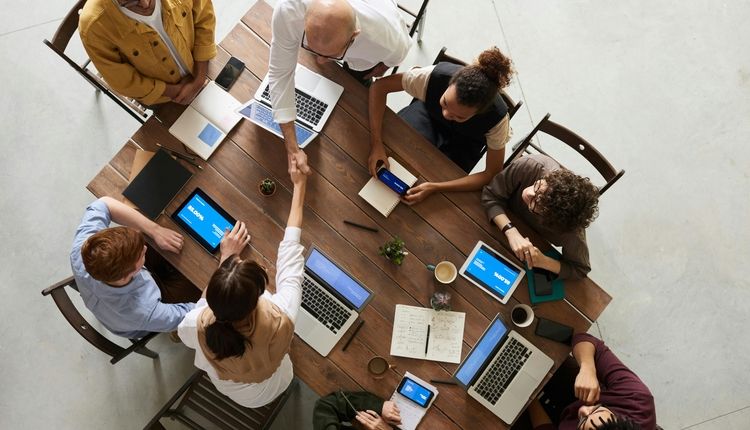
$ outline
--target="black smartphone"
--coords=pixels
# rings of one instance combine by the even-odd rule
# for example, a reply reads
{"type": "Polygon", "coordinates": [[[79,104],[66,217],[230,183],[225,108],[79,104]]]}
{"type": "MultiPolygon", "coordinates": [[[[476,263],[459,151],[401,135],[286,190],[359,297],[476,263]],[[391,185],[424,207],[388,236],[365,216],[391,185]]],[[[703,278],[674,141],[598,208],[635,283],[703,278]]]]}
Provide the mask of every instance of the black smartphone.
{"type": "Polygon", "coordinates": [[[535,334],[549,339],[569,345],[571,344],[573,333],[573,328],[563,324],[540,317],[539,316],[535,334]]]}
{"type": "Polygon", "coordinates": [[[385,184],[394,191],[401,196],[406,194],[410,187],[404,182],[383,166],[377,170],[377,177],[385,184]]]}
{"type": "Polygon", "coordinates": [[[433,392],[412,379],[405,376],[400,383],[398,387],[397,392],[421,407],[426,408],[429,404],[434,396],[434,392],[433,392]]]}
{"type": "Polygon", "coordinates": [[[533,269],[534,279],[534,291],[535,295],[539,297],[549,295],[553,293],[552,281],[553,281],[555,277],[553,273],[548,271],[544,269],[535,268],[533,269]]]}
{"type": "Polygon", "coordinates": [[[215,80],[216,84],[225,90],[228,91],[242,72],[244,68],[244,63],[235,57],[231,57],[215,80]]]}

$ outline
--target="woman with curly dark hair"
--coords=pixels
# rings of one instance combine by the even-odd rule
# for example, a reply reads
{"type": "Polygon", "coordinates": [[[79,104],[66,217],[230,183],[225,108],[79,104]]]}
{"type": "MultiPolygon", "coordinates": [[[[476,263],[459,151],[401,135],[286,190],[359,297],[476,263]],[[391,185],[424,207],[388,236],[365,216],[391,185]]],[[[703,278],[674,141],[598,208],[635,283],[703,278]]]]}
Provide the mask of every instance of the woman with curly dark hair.
{"type": "Polygon", "coordinates": [[[581,177],[562,167],[553,159],[544,155],[539,154],[524,156],[515,160],[483,189],[482,201],[491,222],[495,223],[506,236],[514,253],[530,267],[539,267],[554,273],[561,279],[575,279],[585,277],[590,270],[589,255],[586,241],[585,230],[598,215],[598,188],[592,184],[588,178],[581,177]],[[507,210],[514,213],[552,244],[562,247],[562,257],[559,261],[545,255],[514,227],[506,214],[507,210]]]}
{"type": "Polygon", "coordinates": [[[486,146],[487,152],[486,166],[484,171],[449,181],[437,183],[425,182],[411,188],[404,198],[409,204],[419,202],[434,192],[478,190],[502,170],[505,153],[505,146],[510,136],[508,108],[498,92],[508,85],[514,72],[511,60],[501,53],[495,46],[482,52],[473,64],[466,66],[445,62],[426,67],[416,67],[406,72],[393,75],[377,80],[370,86],[369,101],[369,115],[371,135],[371,150],[368,162],[370,173],[375,176],[378,164],[383,163],[389,167],[381,135],[387,94],[404,90],[416,100],[399,112],[400,116],[465,171],[469,173],[481,158],[486,146]]]}

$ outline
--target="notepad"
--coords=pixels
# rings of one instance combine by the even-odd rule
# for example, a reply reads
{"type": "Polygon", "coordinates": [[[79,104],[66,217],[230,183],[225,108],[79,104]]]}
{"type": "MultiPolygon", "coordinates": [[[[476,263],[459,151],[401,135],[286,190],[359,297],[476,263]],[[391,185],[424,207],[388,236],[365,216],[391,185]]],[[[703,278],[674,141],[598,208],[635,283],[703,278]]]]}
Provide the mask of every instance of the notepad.
{"type": "Polygon", "coordinates": [[[164,150],[160,149],[150,159],[138,174],[133,178],[128,186],[121,193],[136,206],[147,218],[155,220],[191,177],[192,173],[183,166],[164,150]]]}
{"type": "MultiPolygon", "coordinates": [[[[398,204],[400,200],[400,196],[377,178],[373,177],[366,184],[359,193],[360,198],[361,197],[387,218],[398,204]]],[[[417,181],[417,177],[412,174],[394,159],[388,156],[390,168],[389,169],[392,173],[411,187],[417,181]]]]}
{"type": "Polygon", "coordinates": [[[168,131],[203,159],[207,160],[219,146],[226,136],[242,117],[234,111],[242,105],[235,98],[211,81],[204,88],[172,126],[168,131]]]}
{"type": "Polygon", "coordinates": [[[433,398],[429,405],[423,408],[415,404],[411,401],[398,393],[398,387],[389,400],[393,402],[398,406],[401,419],[401,424],[397,426],[401,430],[415,430],[419,424],[429,408],[434,402],[439,393],[436,387],[417,377],[413,374],[407,371],[404,376],[415,381],[434,393],[433,398]]]}
{"type": "MultiPolygon", "coordinates": [[[[548,295],[538,296],[535,292],[535,281],[533,271],[526,269],[526,275],[528,284],[530,300],[531,304],[534,305],[541,303],[559,300],[561,300],[565,297],[564,288],[564,281],[558,278],[553,280],[551,283],[552,293],[548,295]]],[[[561,255],[554,249],[551,249],[544,254],[558,261],[561,259],[561,255]]]]}
{"type": "Polygon", "coordinates": [[[460,363],[462,350],[465,319],[465,312],[438,311],[428,308],[403,305],[396,305],[390,355],[453,363],[460,363]],[[429,325],[429,343],[427,339],[429,325]],[[427,345],[427,353],[424,352],[427,345]]]}

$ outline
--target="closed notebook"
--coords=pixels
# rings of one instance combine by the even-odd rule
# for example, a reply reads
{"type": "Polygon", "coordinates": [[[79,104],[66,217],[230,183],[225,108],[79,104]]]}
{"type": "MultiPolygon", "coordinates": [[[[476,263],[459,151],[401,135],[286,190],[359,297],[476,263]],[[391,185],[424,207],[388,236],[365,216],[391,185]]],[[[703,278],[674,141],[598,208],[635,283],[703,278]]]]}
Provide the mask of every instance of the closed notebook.
{"type": "Polygon", "coordinates": [[[235,98],[211,81],[204,88],[172,126],[168,131],[204,160],[208,160],[234,126],[239,122],[241,116],[234,111],[242,105],[235,98]]]}
{"type": "MultiPolygon", "coordinates": [[[[361,197],[381,213],[383,216],[388,217],[398,204],[400,200],[400,196],[377,178],[372,177],[358,194],[361,197]]],[[[410,187],[417,181],[417,177],[412,174],[394,159],[388,156],[391,172],[410,187]]]]}
{"type": "Polygon", "coordinates": [[[192,173],[165,151],[160,148],[153,156],[140,172],[132,180],[122,193],[130,201],[147,217],[152,220],[156,219],[191,177],[192,173]]]}

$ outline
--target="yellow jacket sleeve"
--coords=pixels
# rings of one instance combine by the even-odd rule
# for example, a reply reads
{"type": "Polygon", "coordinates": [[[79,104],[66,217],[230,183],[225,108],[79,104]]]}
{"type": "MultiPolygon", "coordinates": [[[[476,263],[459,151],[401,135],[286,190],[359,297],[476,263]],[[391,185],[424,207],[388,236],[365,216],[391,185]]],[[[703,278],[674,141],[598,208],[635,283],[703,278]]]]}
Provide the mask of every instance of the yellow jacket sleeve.
{"type": "Polygon", "coordinates": [[[192,52],[194,61],[207,61],[215,57],[217,52],[217,48],[215,42],[215,25],[216,21],[212,1],[210,0],[193,0],[193,7],[192,7],[194,26],[194,44],[192,52]]]}

